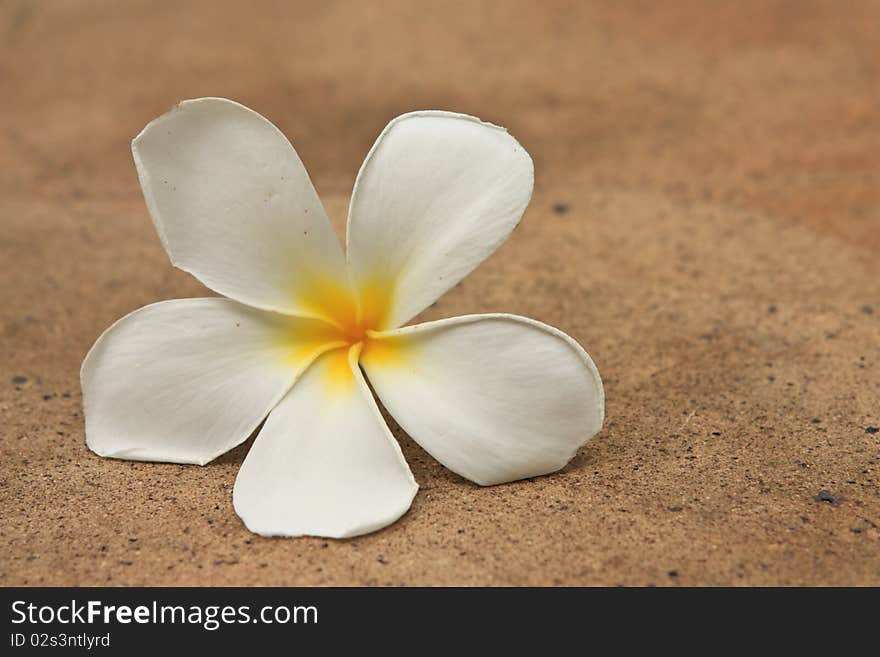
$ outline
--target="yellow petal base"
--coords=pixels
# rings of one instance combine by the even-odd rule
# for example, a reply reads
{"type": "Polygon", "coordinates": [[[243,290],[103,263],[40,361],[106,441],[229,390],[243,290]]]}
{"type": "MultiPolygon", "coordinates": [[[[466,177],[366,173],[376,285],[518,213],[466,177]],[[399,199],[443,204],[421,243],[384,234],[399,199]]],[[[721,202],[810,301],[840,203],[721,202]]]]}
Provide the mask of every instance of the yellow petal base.
{"type": "Polygon", "coordinates": [[[387,329],[387,320],[393,296],[393,285],[380,277],[375,277],[360,285],[355,294],[346,283],[330,277],[315,276],[311,280],[300,282],[294,291],[300,305],[313,319],[295,323],[280,337],[290,349],[291,363],[320,358],[322,371],[326,379],[328,394],[347,393],[354,382],[353,368],[361,357],[369,357],[371,362],[386,361],[390,364],[400,362],[403,340],[380,337],[377,333],[387,329]]]}

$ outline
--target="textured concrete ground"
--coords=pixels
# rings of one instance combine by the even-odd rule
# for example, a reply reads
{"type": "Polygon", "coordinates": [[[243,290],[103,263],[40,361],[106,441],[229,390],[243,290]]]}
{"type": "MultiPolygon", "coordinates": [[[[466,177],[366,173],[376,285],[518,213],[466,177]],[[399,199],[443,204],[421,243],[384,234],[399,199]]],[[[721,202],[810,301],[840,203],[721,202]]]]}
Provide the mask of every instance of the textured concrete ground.
{"type": "Polygon", "coordinates": [[[0,255],[0,584],[880,584],[880,60],[880,4],[744,1],[727,5],[696,2],[298,3],[54,2],[0,1],[0,255]],[[606,382],[607,426],[562,473],[485,490],[443,469],[395,427],[421,490],[405,518],[386,530],[350,541],[264,539],[248,533],[232,510],[231,489],[247,444],[205,467],[102,460],[85,449],[77,369],[90,344],[116,318],[153,300],[206,294],[194,279],[171,268],[149,221],[130,158],[129,140],[150,120],[184,97],[230,96],[260,111],[291,137],[339,229],[358,165],[386,121],[404,111],[421,108],[457,109],[507,126],[536,160],[537,190],[521,226],[499,253],[424,315],[431,319],[470,312],[510,311],[538,318],[573,334],[590,351],[606,382]]]}

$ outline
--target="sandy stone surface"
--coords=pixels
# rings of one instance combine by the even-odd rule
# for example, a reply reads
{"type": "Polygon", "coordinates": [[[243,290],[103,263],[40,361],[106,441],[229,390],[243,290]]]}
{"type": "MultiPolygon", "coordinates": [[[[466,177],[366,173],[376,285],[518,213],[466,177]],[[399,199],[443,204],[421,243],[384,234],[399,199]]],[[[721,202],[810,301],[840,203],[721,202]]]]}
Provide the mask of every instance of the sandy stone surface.
{"type": "Polygon", "coordinates": [[[880,584],[880,25],[877,3],[742,2],[604,3],[49,2],[6,0],[0,4],[0,446],[0,585],[63,585],[360,585],[743,585],[880,584]],[[340,231],[359,163],[386,122],[400,112],[423,108],[455,109],[507,126],[536,160],[537,191],[520,227],[498,253],[424,315],[425,320],[486,310],[516,312],[556,325],[586,345],[604,377],[607,399],[606,428],[558,475],[481,489],[442,468],[394,426],[421,490],[408,514],[393,527],[355,540],[265,539],[248,533],[232,509],[232,483],[250,442],[205,467],[103,460],[85,448],[78,369],[91,343],[116,318],[151,301],[207,294],[194,278],[171,268],[147,215],[130,155],[129,140],[149,121],[181,99],[208,95],[236,98],[273,120],[295,144],[340,231]]]}

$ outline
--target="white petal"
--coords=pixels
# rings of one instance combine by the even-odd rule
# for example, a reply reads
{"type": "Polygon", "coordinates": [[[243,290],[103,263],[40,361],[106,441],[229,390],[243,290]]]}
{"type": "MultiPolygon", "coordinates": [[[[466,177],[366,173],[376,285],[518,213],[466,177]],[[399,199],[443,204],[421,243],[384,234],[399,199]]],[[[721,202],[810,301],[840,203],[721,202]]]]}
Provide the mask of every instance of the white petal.
{"type": "Polygon", "coordinates": [[[554,472],[564,466],[574,455],[578,448],[601,429],[604,413],[604,393],[598,371],[587,353],[570,336],[540,322],[511,315],[471,315],[417,325],[384,334],[388,336],[370,343],[360,360],[378,397],[404,430],[429,453],[451,470],[483,486],[554,472]]]}
{"type": "Polygon", "coordinates": [[[502,244],[519,221],[532,195],[533,167],[530,156],[506,130],[470,116],[436,111],[410,113],[394,119],[383,131],[360,169],[352,196],[347,230],[348,260],[358,286],[394,284],[394,300],[381,328],[392,328],[404,324],[467,275],[502,244]]]}
{"type": "Polygon", "coordinates": [[[250,305],[267,310],[315,316],[314,300],[307,297],[316,280],[337,279],[344,275],[344,255],[299,157],[283,134],[265,118],[236,102],[218,98],[205,98],[181,102],[176,108],[148,124],[131,145],[146,203],[161,239],[174,265],[191,273],[216,292],[250,305]]]}
{"type": "Polygon", "coordinates": [[[273,314],[251,308],[226,299],[208,298],[165,301],[144,307],[117,321],[98,339],[86,357],[81,370],[87,445],[100,456],[139,460],[205,464],[245,440],[291,386],[297,375],[321,352],[320,341],[309,341],[311,328],[321,322],[273,314]]]}
{"type": "Polygon", "coordinates": [[[233,500],[236,511],[251,531],[268,536],[291,536],[310,535],[341,538],[367,533],[391,524],[407,511],[418,488],[396,442],[390,433],[357,366],[357,346],[348,355],[343,349],[327,353],[315,362],[270,415],[242,465],[235,483],[233,500]]]}

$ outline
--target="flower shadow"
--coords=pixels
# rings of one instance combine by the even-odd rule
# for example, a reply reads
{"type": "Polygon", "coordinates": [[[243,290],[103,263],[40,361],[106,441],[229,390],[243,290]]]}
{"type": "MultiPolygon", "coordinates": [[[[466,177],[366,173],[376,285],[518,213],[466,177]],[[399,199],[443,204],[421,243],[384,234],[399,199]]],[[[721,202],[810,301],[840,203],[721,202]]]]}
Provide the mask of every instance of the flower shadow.
{"type": "Polygon", "coordinates": [[[204,467],[218,466],[241,465],[252,446],[257,436],[262,429],[265,422],[265,418],[245,441],[231,450],[218,457],[204,467]]]}

